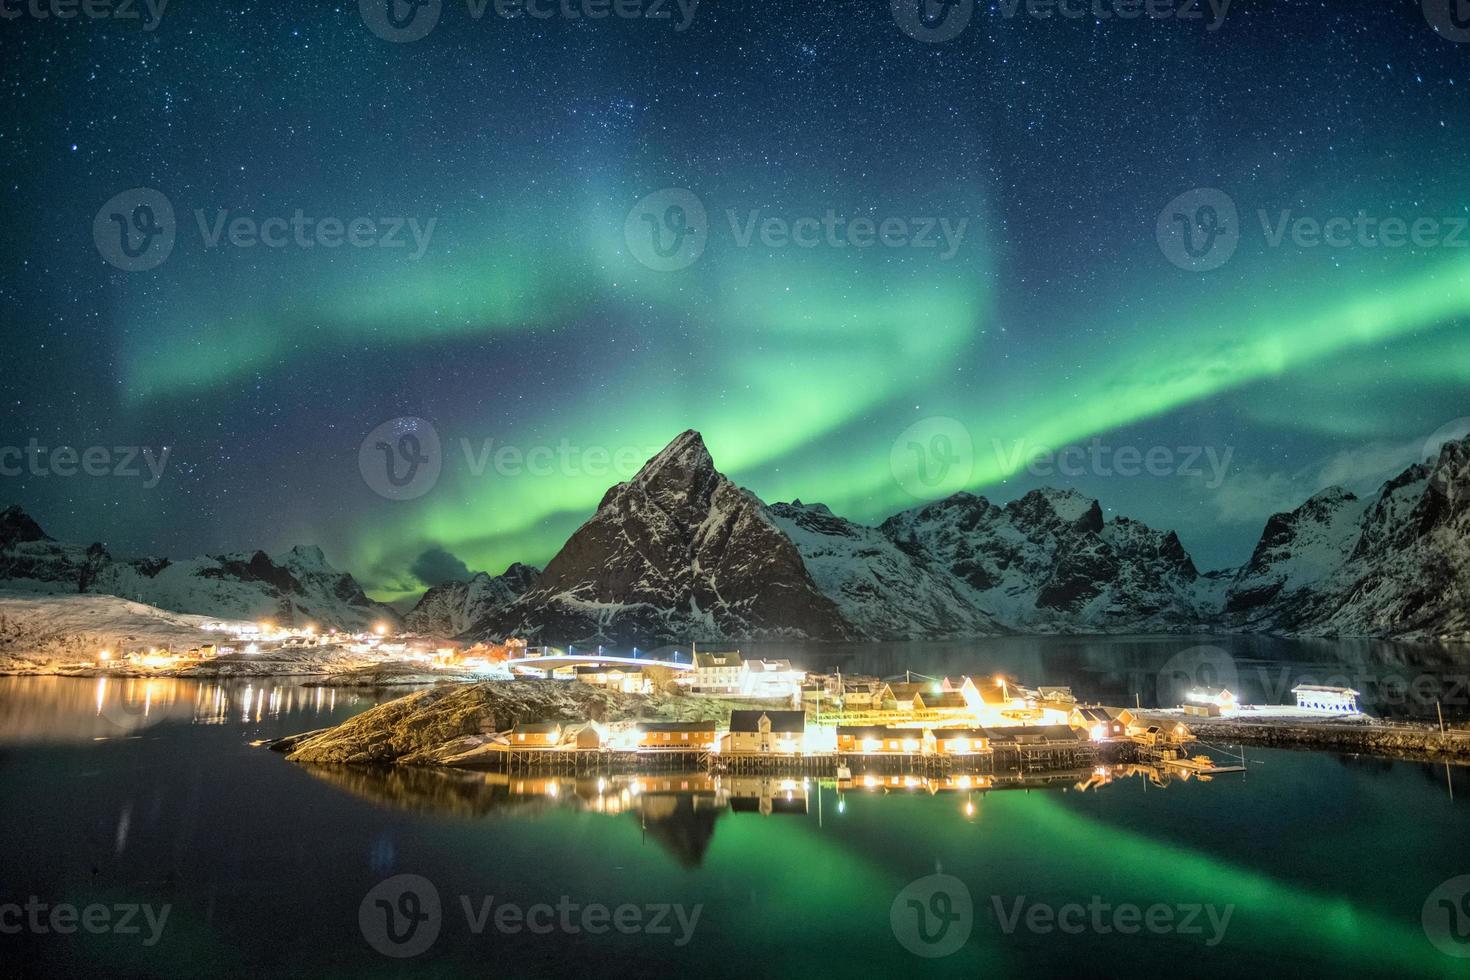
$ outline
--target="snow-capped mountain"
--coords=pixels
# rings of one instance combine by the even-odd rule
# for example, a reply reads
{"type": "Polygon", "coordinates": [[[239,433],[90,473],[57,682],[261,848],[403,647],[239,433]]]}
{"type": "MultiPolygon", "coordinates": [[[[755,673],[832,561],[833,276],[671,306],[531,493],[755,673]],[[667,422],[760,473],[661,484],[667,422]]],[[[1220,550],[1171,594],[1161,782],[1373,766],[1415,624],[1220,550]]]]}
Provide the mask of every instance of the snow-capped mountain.
{"type": "Polygon", "coordinates": [[[1271,517],[1250,561],[1240,570],[1230,588],[1223,615],[1224,623],[1235,628],[1316,635],[1392,636],[1416,638],[1470,638],[1470,440],[1446,443],[1435,461],[1412,466],[1384,484],[1372,500],[1360,500],[1340,488],[1328,488],[1292,512],[1271,517]]]}
{"type": "Polygon", "coordinates": [[[449,581],[429,588],[405,618],[405,627],[414,632],[446,637],[453,637],[465,633],[478,623],[500,612],[531,587],[540,573],[535,567],[513,562],[499,577],[479,571],[466,581],[449,581]]]}
{"type": "Polygon", "coordinates": [[[835,516],[824,504],[806,505],[799,501],[771,505],[770,512],[777,524],[794,543],[818,587],[835,602],[844,618],[863,636],[874,640],[985,636],[1007,631],[992,616],[976,605],[962,583],[918,550],[906,551],[879,530],[835,516]]]}
{"type": "MultiPolygon", "coordinates": [[[[845,520],[819,504],[765,504],[718,472],[698,432],[683,432],[627,482],[609,488],[593,517],[575,532],[543,572],[517,563],[500,576],[481,575],[429,589],[406,621],[414,631],[482,640],[521,636],[559,643],[591,641],[640,646],[753,638],[864,639],[960,638],[1010,632],[1132,632],[1220,629],[1314,635],[1470,639],[1470,439],[1446,444],[1437,459],[1410,467],[1368,499],[1330,487],[1292,511],[1271,517],[1246,565],[1201,575],[1176,535],[1122,516],[1105,521],[1099,502],[1069,490],[1039,489],[1003,505],[966,492],[899,513],[874,528],[845,520]]],[[[179,612],[359,628],[398,616],[368,599],[350,576],[333,569],[316,548],[192,559],[117,561],[99,544],[86,547],[55,542],[25,513],[13,507],[0,513],[0,588],[53,593],[104,592],[179,612]]]]}
{"type": "Polygon", "coordinates": [[[1010,628],[1025,631],[1182,629],[1200,627],[1213,613],[1209,597],[1213,580],[1201,577],[1174,531],[1158,531],[1124,516],[1105,522],[1098,502],[1073,491],[1039,489],[1001,507],[977,495],[963,493],[892,516],[880,526],[881,533],[905,550],[949,572],[970,602],[1010,628]]]}
{"type": "Polygon", "coordinates": [[[16,591],[46,593],[97,593],[114,595],[169,611],[244,620],[269,620],[283,624],[305,624],[359,630],[384,622],[397,625],[398,613],[366,596],[352,576],[332,567],[318,547],[301,545],[275,556],[260,552],[216,555],[176,561],[160,557],[124,561],[114,559],[100,543],[84,547],[53,540],[19,507],[11,507],[0,513],[0,587],[16,591]]]}
{"type": "Polygon", "coordinates": [[[571,536],[532,588],[504,610],[477,625],[471,634],[484,637],[535,636],[571,642],[603,640],[652,646],[665,642],[750,637],[845,639],[854,634],[834,604],[814,583],[800,554],[760,500],[718,473],[699,433],[686,430],[647,463],[632,480],[609,488],[593,517],[571,536]]]}

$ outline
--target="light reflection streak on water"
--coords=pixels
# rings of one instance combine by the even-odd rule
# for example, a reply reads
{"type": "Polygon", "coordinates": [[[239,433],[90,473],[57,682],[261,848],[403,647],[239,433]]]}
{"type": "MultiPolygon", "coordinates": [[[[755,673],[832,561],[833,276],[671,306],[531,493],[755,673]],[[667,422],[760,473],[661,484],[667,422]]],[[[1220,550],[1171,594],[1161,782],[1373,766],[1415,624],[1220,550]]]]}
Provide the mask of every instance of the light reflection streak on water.
{"type": "MultiPolygon", "coordinates": [[[[271,720],[300,717],[303,729],[318,727],[317,720],[338,711],[337,691],[323,688],[307,691],[298,680],[249,679],[225,680],[102,675],[92,679],[64,677],[0,677],[0,742],[61,741],[94,741],[133,737],[146,729],[165,722],[215,726],[245,725],[252,726],[271,720]]],[[[353,706],[354,698],[344,699],[343,707],[353,706]]],[[[367,699],[360,706],[369,707],[376,699],[367,699]]]]}

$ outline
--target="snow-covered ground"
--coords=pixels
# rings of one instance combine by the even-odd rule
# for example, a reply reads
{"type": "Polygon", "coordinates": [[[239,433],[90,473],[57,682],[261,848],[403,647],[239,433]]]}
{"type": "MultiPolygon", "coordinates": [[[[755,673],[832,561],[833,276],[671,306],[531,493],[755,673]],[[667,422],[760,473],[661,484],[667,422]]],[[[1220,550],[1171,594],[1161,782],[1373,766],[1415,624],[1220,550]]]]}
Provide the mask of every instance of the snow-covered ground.
{"type": "Polygon", "coordinates": [[[41,674],[205,677],[304,674],[332,674],[383,663],[383,656],[359,653],[341,645],[290,647],[261,644],[258,653],[244,653],[245,642],[234,640],[235,632],[251,628],[253,623],[224,621],[214,617],[171,612],[106,594],[41,595],[0,590],[0,674],[41,674]],[[208,644],[235,645],[243,652],[206,659],[185,659],[151,664],[126,662],[125,652],[154,649],[182,653],[208,644]]]}
{"type": "Polygon", "coordinates": [[[114,596],[97,594],[39,595],[8,591],[0,593],[0,671],[16,673],[69,672],[94,668],[100,652],[147,647],[185,649],[219,639],[204,627],[219,621],[211,617],[174,613],[114,596]]]}

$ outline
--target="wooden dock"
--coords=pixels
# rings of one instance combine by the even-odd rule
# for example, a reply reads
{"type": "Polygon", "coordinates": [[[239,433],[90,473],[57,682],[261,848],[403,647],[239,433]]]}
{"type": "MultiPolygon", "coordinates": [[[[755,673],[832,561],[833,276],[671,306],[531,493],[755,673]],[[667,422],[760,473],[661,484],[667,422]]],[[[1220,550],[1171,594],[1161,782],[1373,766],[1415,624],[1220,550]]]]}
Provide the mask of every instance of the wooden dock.
{"type": "Polygon", "coordinates": [[[1073,745],[1007,745],[980,752],[963,754],[822,752],[810,753],[715,753],[705,749],[579,749],[563,747],[513,748],[476,760],[497,767],[501,762],[509,773],[532,774],[608,775],[653,772],[705,772],[738,775],[797,775],[834,778],[841,767],[853,772],[909,774],[941,777],[952,772],[981,773],[1006,772],[1024,773],[1069,770],[1092,765],[1099,755],[1092,742],[1073,745]]]}

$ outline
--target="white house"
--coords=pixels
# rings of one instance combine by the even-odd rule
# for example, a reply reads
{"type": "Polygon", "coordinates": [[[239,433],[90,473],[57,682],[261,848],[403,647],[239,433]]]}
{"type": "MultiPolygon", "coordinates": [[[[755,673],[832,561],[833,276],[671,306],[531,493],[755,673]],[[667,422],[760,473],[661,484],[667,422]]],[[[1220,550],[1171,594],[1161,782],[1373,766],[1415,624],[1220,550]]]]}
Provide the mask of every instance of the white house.
{"type": "Polygon", "coordinates": [[[1359,713],[1358,702],[1359,692],[1350,688],[1313,685],[1299,685],[1291,690],[1296,695],[1297,707],[1312,710],[1337,713],[1359,713]]]}
{"type": "Polygon", "coordinates": [[[747,671],[745,661],[741,654],[737,651],[710,653],[699,651],[694,654],[695,666],[693,692],[698,694],[729,695],[742,693],[747,671]]]}

